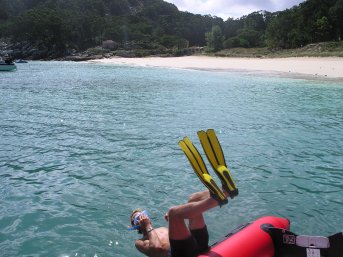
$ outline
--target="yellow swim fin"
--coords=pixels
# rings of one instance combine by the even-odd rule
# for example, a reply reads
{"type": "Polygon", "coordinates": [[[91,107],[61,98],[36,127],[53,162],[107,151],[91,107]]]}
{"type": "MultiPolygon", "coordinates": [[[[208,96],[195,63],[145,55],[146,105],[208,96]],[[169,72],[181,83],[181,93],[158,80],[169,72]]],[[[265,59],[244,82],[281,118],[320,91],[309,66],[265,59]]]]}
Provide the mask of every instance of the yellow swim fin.
{"type": "Polygon", "coordinates": [[[202,183],[209,189],[211,195],[214,199],[218,201],[220,206],[227,203],[228,201],[225,195],[224,194],[213,179],[208,172],[204,162],[201,156],[196,148],[188,137],[186,137],[182,140],[178,142],[180,147],[183,151],[188,159],[196,174],[199,178],[202,183]]]}
{"type": "Polygon", "coordinates": [[[198,136],[205,153],[213,169],[222,182],[223,187],[229,194],[231,198],[233,198],[238,195],[238,189],[226,164],[224,155],[221,146],[214,130],[212,129],[208,129],[207,132],[203,131],[198,131],[198,136]]]}

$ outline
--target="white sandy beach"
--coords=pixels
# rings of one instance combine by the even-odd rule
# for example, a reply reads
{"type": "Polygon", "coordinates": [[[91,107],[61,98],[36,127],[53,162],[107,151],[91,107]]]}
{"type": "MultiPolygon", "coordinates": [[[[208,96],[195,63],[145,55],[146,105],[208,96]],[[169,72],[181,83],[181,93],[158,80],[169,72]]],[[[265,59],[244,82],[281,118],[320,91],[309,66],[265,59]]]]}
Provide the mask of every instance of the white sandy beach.
{"type": "Polygon", "coordinates": [[[289,76],[304,76],[312,78],[323,78],[343,80],[343,58],[335,57],[314,58],[310,57],[284,58],[235,58],[217,57],[195,56],[189,56],[185,57],[158,57],[136,58],[124,58],[116,57],[108,59],[102,59],[90,61],[91,62],[124,65],[154,67],[207,70],[224,71],[243,71],[250,72],[273,73],[280,73],[289,76]]]}

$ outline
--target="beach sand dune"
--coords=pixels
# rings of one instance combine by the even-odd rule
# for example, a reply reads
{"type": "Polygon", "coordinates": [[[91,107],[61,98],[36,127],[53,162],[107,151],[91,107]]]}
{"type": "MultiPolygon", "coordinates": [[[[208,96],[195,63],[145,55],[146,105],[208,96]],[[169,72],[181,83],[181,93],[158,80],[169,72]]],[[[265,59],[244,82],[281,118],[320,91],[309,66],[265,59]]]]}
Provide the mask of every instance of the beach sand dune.
{"type": "Polygon", "coordinates": [[[188,56],[184,57],[157,57],[135,58],[126,58],[116,57],[108,59],[103,59],[93,60],[89,62],[136,66],[155,67],[176,68],[185,69],[208,70],[221,71],[243,71],[250,72],[275,73],[287,76],[332,79],[343,81],[343,58],[335,57],[303,57],[281,58],[239,58],[219,57],[197,56],[188,56]]]}

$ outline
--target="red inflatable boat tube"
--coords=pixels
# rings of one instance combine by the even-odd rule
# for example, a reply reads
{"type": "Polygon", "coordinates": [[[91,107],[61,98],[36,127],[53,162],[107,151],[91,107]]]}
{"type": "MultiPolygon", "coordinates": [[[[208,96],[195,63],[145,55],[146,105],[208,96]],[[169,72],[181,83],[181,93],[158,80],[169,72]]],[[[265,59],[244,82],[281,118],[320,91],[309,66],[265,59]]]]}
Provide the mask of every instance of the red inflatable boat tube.
{"type": "Polygon", "coordinates": [[[274,227],[287,229],[288,230],[290,226],[290,223],[288,219],[278,217],[268,216],[257,219],[253,222],[238,228],[223,239],[222,241],[215,243],[207,253],[199,255],[199,257],[274,257],[274,249],[273,242],[271,238],[266,232],[262,230],[261,225],[271,225],[274,227]]]}

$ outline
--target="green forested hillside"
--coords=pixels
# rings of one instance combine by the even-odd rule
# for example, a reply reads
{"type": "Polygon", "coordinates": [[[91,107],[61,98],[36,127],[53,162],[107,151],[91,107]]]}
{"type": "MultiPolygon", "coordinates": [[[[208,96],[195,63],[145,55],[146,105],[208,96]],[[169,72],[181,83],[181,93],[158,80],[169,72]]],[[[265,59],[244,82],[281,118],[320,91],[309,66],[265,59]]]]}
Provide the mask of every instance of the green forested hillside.
{"type": "Polygon", "coordinates": [[[157,51],[165,49],[181,49],[190,46],[207,46],[208,51],[218,51],[224,48],[243,47],[267,47],[275,49],[295,48],[311,43],[340,40],[343,32],[343,0],[308,0],[290,9],[274,13],[263,11],[251,13],[238,19],[229,19],[225,21],[220,18],[207,15],[197,15],[180,11],[172,4],[159,0],[0,0],[0,37],[5,41],[15,43],[17,47],[40,50],[40,58],[68,55],[71,51],[82,51],[88,48],[97,46],[106,40],[113,40],[117,48],[126,49],[156,49],[157,51]]]}
{"type": "Polygon", "coordinates": [[[0,16],[0,37],[9,38],[14,42],[25,42],[29,44],[34,44],[37,48],[53,50],[62,55],[69,49],[80,51],[99,45],[105,40],[113,40],[123,47],[148,48],[171,48],[179,46],[200,45],[205,45],[205,32],[211,30],[212,26],[216,24],[222,25],[222,19],[209,16],[204,16],[181,12],[172,4],[159,0],[26,0],[0,0],[1,11],[0,16]]]}

